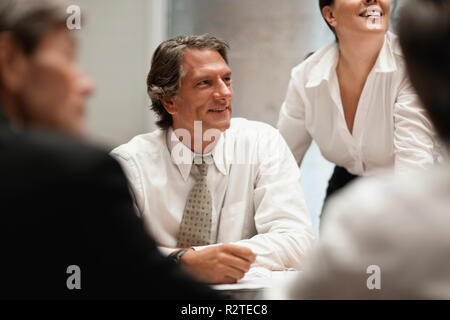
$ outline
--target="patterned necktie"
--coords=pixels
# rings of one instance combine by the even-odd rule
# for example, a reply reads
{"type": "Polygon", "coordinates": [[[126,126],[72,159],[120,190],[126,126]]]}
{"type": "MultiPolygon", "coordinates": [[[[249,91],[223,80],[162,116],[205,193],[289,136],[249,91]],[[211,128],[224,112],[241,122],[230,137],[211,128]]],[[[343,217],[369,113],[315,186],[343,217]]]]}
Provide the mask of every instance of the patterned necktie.
{"type": "Polygon", "coordinates": [[[179,231],[177,247],[184,248],[201,245],[206,245],[210,244],[212,205],[211,194],[206,181],[208,169],[208,164],[203,162],[197,166],[200,173],[200,178],[198,179],[188,195],[179,231]]]}

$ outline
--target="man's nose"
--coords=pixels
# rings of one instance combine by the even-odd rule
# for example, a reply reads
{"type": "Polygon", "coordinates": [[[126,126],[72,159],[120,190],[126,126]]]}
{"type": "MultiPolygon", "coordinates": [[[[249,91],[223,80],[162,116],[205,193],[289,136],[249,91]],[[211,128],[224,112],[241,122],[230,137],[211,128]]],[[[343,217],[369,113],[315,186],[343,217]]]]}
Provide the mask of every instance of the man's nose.
{"type": "Polygon", "coordinates": [[[363,2],[367,5],[371,5],[377,3],[377,0],[363,0],[363,2]]]}
{"type": "Polygon", "coordinates": [[[80,72],[78,81],[79,89],[82,95],[86,97],[90,96],[91,95],[95,92],[95,86],[93,80],[86,74],[82,72],[80,72]]]}
{"type": "Polygon", "coordinates": [[[221,79],[218,84],[216,88],[215,97],[218,98],[230,98],[232,95],[232,90],[231,86],[221,79]]]}

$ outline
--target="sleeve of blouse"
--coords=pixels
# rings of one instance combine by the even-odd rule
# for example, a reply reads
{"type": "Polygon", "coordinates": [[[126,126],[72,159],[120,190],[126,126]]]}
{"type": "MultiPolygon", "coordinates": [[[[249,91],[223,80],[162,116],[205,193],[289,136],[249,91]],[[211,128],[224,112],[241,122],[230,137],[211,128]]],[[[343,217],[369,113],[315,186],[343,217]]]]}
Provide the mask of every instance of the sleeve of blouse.
{"type": "Polygon", "coordinates": [[[438,144],[436,140],[436,135],[432,124],[425,109],[423,107],[418,96],[406,75],[401,84],[399,94],[394,106],[394,141],[395,163],[395,171],[398,173],[409,169],[420,168],[426,168],[434,164],[434,162],[438,155],[438,144]]]}
{"type": "Polygon", "coordinates": [[[312,139],[305,126],[305,107],[304,102],[296,86],[296,80],[292,75],[288,88],[286,98],[282,105],[277,126],[278,126],[279,131],[284,138],[292,152],[298,164],[301,164],[303,158],[311,143],[312,139]]]}

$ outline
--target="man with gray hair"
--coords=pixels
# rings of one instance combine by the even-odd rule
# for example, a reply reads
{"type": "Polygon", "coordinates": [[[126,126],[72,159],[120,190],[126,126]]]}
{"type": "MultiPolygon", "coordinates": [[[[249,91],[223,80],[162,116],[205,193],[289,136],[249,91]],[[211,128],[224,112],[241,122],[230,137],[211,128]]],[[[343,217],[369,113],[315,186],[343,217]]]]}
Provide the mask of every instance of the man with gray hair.
{"type": "Polygon", "coordinates": [[[154,53],[147,83],[153,109],[159,117],[157,131],[137,136],[128,143],[113,150],[112,154],[121,164],[128,178],[137,207],[149,230],[163,251],[201,281],[211,283],[232,283],[242,278],[252,264],[274,270],[282,270],[286,268],[301,268],[311,250],[313,242],[313,232],[309,214],[302,195],[299,170],[289,149],[278,131],[269,125],[240,118],[231,119],[233,90],[227,54],[228,46],[225,42],[211,35],[175,37],[161,43],[154,53]]]}
{"type": "Polygon", "coordinates": [[[67,4],[56,0],[1,0],[0,5],[0,211],[1,215],[0,246],[0,299],[92,299],[119,298],[198,299],[219,298],[216,293],[202,284],[193,281],[160,254],[154,242],[145,231],[140,220],[135,215],[124,175],[119,166],[106,152],[78,141],[85,133],[84,124],[85,102],[94,89],[91,81],[78,67],[76,61],[76,42],[66,26],[67,4]]]}

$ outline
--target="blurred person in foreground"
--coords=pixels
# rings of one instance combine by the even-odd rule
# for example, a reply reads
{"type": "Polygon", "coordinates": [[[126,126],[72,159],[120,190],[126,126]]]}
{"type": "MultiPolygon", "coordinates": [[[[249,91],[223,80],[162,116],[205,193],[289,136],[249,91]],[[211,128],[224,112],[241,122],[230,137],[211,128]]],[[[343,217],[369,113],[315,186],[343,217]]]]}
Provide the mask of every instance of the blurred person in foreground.
{"type": "MultiPolygon", "coordinates": [[[[450,162],[447,157],[443,163],[427,171],[412,173],[408,176],[396,177],[373,178],[358,183],[331,200],[327,210],[332,211],[315,254],[305,272],[292,288],[291,298],[312,299],[450,299],[450,162]]],[[[450,39],[450,2],[446,0],[408,0],[400,14],[399,35],[411,81],[426,108],[441,138],[448,148],[450,144],[450,51],[447,45],[450,39]]]]}
{"type": "Polygon", "coordinates": [[[172,263],[160,255],[152,239],[148,237],[134,211],[126,180],[118,164],[107,153],[79,141],[84,134],[85,102],[93,91],[92,83],[76,64],[77,47],[72,33],[66,28],[67,4],[59,1],[14,0],[0,2],[0,211],[2,215],[0,237],[0,299],[158,298],[163,299],[174,298],[205,299],[218,297],[210,289],[189,279],[172,263]]]}

